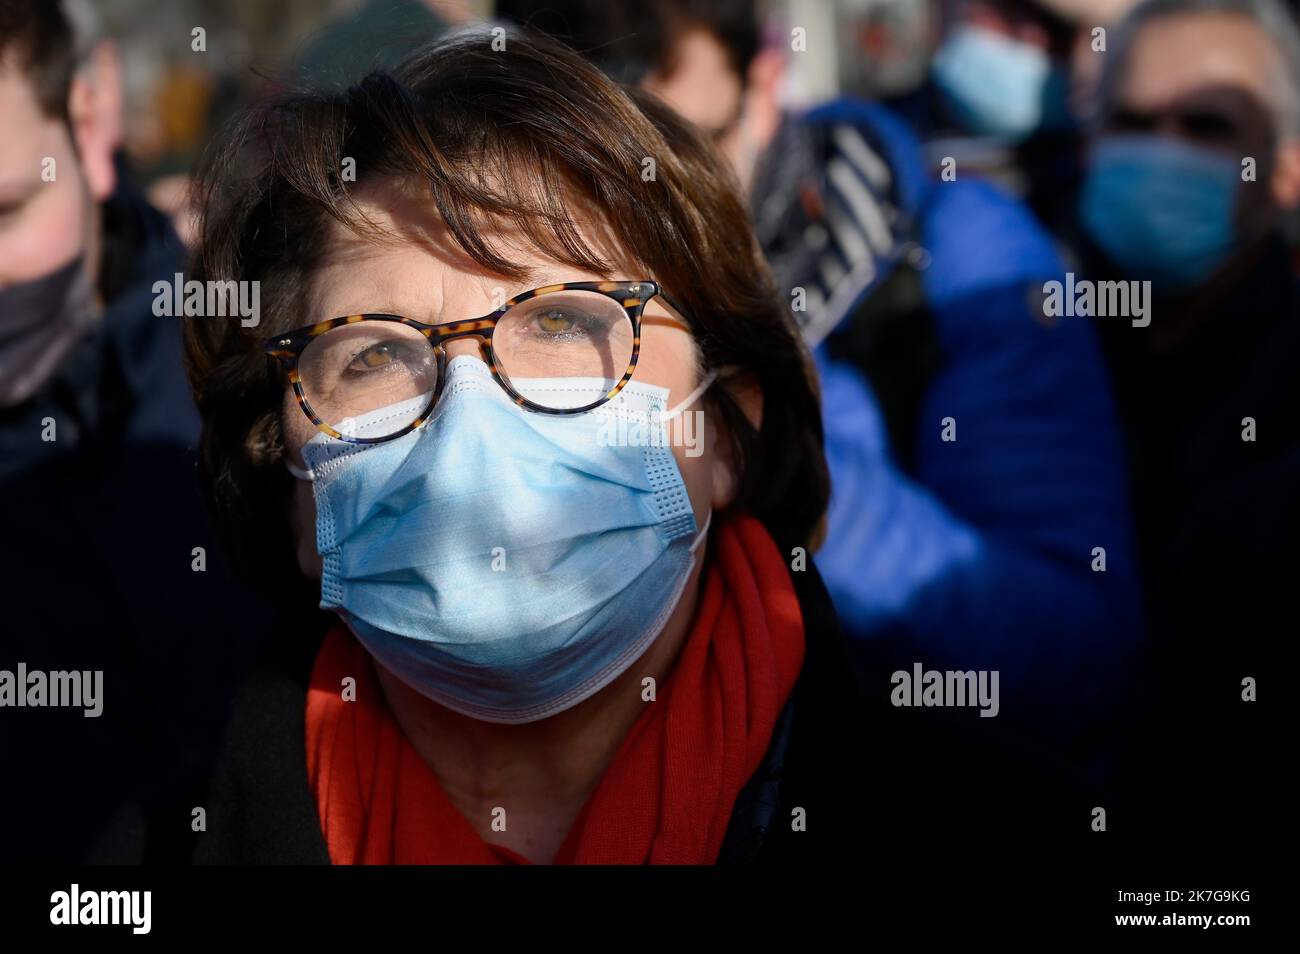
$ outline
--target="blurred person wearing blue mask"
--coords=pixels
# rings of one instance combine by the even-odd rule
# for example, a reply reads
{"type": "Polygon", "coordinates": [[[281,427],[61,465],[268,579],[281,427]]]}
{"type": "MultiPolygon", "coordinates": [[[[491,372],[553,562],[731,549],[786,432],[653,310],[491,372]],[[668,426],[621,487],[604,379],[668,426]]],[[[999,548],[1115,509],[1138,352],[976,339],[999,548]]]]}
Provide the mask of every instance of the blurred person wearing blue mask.
{"type": "Polygon", "coordinates": [[[976,2],[964,5],[932,61],[932,79],[957,125],[976,135],[1021,142],[1043,128],[1064,126],[1069,120],[1068,73],[1061,38],[1066,32],[1031,5],[976,2]]]}
{"type": "Polygon", "coordinates": [[[1300,34],[1290,12],[1273,0],[1154,0],[1139,6],[1113,34],[1107,69],[1101,79],[1097,131],[1078,212],[1089,278],[1150,283],[1149,326],[1099,319],[1128,431],[1152,650],[1151,664],[1162,690],[1148,700],[1159,737],[1183,739],[1200,751],[1230,749],[1261,778],[1247,789],[1228,781],[1179,744],[1134,762],[1176,781],[1159,815],[1172,821],[1194,817],[1210,799],[1219,799],[1240,827],[1264,816],[1256,802],[1273,758],[1264,744],[1269,709],[1241,705],[1242,678],[1265,678],[1277,661],[1278,647],[1294,627],[1293,591],[1300,479],[1300,292],[1282,222],[1300,203],[1300,34]]]}
{"type": "Polygon", "coordinates": [[[1072,98],[1071,61],[1077,41],[1085,25],[1097,22],[1094,14],[1077,10],[1064,0],[957,0],[939,5],[943,36],[933,54],[928,85],[922,97],[912,97],[909,110],[927,138],[930,161],[937,166],[950,157],[961,174],[976,174],[989,178],[1023,199],[1053,233],[1068,216],[1070,187],[1080,176],[1080,138],[1072,98]]]}
{"type": "Polygon", "coordinates": [[[1120,36],[1119,61],[1104,79],[1101,127],[1090,149],[1090,167],[1078,214],[1085,233],[1113,263],[1132,276],[1151,280],[1158,295],[1193,298],[1226,286],[1275,238],[1283,214],[1300,204],[1300,142],[1297,138],[1296,81],[1284,52],[1296,30],[1280,7],[1272,14],[1278,25],[1272,41],[1247,11],[1275,6],[1269,3],[1175,4],[1145,4],[1120,36]],[[1178,55],[1205,43],[1217,16],[1225,27],[1225,37],[1189,63],[1179,62],[1178,55]]]}
{"type": "MultiPolygon", "coordinates": [[[[39,708],[5,709],[2,746],[16,778],[0,798],[0,816],[11,821],[0,860],[137,860],[102,837],[121,807],[162,797],[201,762],[203,745],[214,744],[219,675],[227,663],[195,658],[243,606],[224,583],[195,484],[192,448],[199,429],[181,364],[179,320],[154,317],[152,284],[179,272],[180,248],[167,221],[126,183],[120,158],[121,84],[115,47],[98,33],[90,4],[3,0],[0,4],[0,523],[5,529],[0,571],[12,598],[0,641],[0,671],[102,673],[104,708],[95,718],[59,719],[39,708]],[[153,718],[165,709],[167,725],[153,718]]],[[[239,631],[252,637],[254,621],[244,616],[239,631]]]]}

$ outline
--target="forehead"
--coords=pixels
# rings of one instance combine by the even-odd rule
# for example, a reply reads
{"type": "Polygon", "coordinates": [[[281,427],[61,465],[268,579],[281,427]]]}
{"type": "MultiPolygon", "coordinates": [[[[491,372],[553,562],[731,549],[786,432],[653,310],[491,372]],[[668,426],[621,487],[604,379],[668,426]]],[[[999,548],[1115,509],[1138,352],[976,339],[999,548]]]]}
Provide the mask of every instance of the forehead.
{"type": "Polygon", "coordinates": [[[1233,90],[1250,95],[1261,102],[1273,104],[1277,96],[1277,80],[1281,66],[1279,54],[1268,34],[1251,18],[1236,14],[1190,14],[1161,17],[1142,27],[1136,35],[1120,94],[1125,105],[1141,109],[1162,108],[1183,97],[1212,90],[1233,90]]]}
{"type": "MultiPolygon", "coordinates": [[[[362,236],[340,223],[332,222],[326,253],[311,279],[307,300],[315,314],[392,310],[417,319],[438,319],[446,309],[480,308],[485,311],[518,292],[559,281],[600,279],[606,277],[559,261],[534,246],[520,231],[503,222],[481,222],[478,226],[481,237],[502,256],[525,271],[518,279],[490,272],[459,247],[428,194],[408,186],[387,182],[360,188],[355,192],[359,209],[371,228],[362,236]]],[[[635,257],[622,251],[600,223],[575,214],[578,230],[590,249],[610,265],[614,277],[640,279],[648,277],[635,257]]]]}

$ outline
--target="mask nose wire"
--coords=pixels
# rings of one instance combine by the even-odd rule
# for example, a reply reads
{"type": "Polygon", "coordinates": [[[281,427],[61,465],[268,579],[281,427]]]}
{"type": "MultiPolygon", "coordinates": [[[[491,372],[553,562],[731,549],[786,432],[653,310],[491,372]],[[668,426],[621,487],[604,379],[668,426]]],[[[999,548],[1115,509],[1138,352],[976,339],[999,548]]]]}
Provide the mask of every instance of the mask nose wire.
{"type": "MultiPolygon", "coordinates": [[[[675,418],[697,401],[712,385],[719,374],[716,368],[708,373],[697,387],[684,399],[675,406],[660,414],[659,421],[665,424],[675,418]]],[[[308,482],[316,480],[313,469],[300,467],[286,456],[283,460],[284,466],[295,478],[308,482]]],[[[477,361],[486,371],[487,365],[480,355],[462,354],[449,358],[447,367],[450,372],[451,364],[463,358],[477,361]]],[[[705,531],[712,516],[712,511],[706,522],[705,531]]],[[[693,547],[698,545],[698,540],[693,547]]]]}

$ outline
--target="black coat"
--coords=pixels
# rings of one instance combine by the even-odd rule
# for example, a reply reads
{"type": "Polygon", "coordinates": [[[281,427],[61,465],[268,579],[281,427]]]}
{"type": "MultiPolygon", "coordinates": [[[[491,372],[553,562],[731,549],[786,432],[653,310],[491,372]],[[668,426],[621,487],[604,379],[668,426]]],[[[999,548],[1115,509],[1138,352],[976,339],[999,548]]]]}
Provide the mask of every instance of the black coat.
{"type": "MultiPolygon", "coordinates": [[[[821,866],[889,856],[897,859],[924,857],[925,849],[1005,852],[1074,843],[1088,832],[1090,806],[1122,807],[1117,796],[1071,768],[1068,751],[1024,742],[1014,719],[983,719],[974,709],[898,708],[891,703],[889,652],[850,644],[841,631],[820,576],[812,566],[791,574],[805,622],[805,662],[761,766],[738,795],[719,862],[821,866]],[[803,808],[807,830],[793,831],[793,809],[803,808]]],[[[210,780],[132,834],[146,841],[145,860],[210,864],[327,864],[329,859],[307,773],[304,719],[310,672],[324,632],[336,619],[323,613],[278,638],[238,691],[210,780]],[[189,832],[194,806],[205,808],[207,828],[178,851],[176,832],[189,832]]]]}
{"type": "MultiPolygon", "coordinates": [[[[1071,770],[1067,750],[1045,751],[1019,739],[1014,726],[969,710],[904,708],[891,705],[889,668],[843,638],[820,577],[811,569],[792,574],[805,621],[805,662],[760,768],[743,789],[734,807],[719,863],[762,868],[761,882],[732,877],[710,882],[709,905],[737,886],[735,911],[753,912],[759,883],[804,890],[817,891],[816,903],[831,911],[823,886],[839,887],[850,911],[916,917],[918,925],[971,924],[993,912],[1017,909],[1016,922],[1062,906],[1093,916],[1113,902],[1115,879],[1142,869],[1152,846],[1133,822],[1131,796],[1099,787],[1071,770]],[[1098,834],[1090,826],[1093,805],[1110,811],[1115,834],[1098,834]],[[798,806],[806,811],[807,830],[792,831],[791,811],[798,806]]],[[[237,693],[214,771],[204,790],[168,805],[157,817],[132,822],[120,839],[148,844],[141,852],[150,862],[210,865],[330,864],[307,774],[305,743],[306,696],[312,665],[331,616],[319,614],[298,630],[285,629],[237,693]],[[206,810],[206,831],[189,832],[195,805],[206,810]],[[190,841],[177,852],[178,832],[190,841]]],[[[212,900],[229,896],[244,914],[260,910],[268,923],[280,923],[296,895],[329,918],[307,918],[306,928],[336,933],[349,925],[330,902],[367,914],[387,904],[385,916],[427,918],[427,881],[295,877],[270,883],[238,869],[165,876],[174,887],[170,916],[209,918],[212,900]]],[[[466,903],[499,895],[476,882],[458,883],[466,903]]],[[[530,891],[521,897],[545,906],[550,896],[530,891]]],[[[1203,864],[1205,845],[1189,845],[1203,864]]],[[[1230,870],[1217,857],[1209,871],[1230,870]]],[[[573,881],[559,887],[571,901],[573,881]]]]}
{"type": "MultiPolygon", "coordinates": [[[[844,833],[835,819],[860,791],[861,760],[844,757],[858,742],[851,736],[861,724],[858,691],[845,643],[820,578],[812,567],[792,574],[805,617],[806,660],[792,695],[780,717],[764,762],[739,795],[723,845],[722,862],[831,860],[845,845],[844,833]],[[808,830],[795,832],[790,819],[796,806],[805,810],[808,830]]],[[[307,773],[304,718],[310,671],[325,628],[334,618],[322,614],[301,635],[282,641],[252,673],[236,697],[208,793],[198,803],[206,809],[206,831],[195,835],[192,859],[198,863],[326,864],[330,863],[307,773]]],[[[169,826],[189,825],[189,807],[176,805],[169,826]]]]}

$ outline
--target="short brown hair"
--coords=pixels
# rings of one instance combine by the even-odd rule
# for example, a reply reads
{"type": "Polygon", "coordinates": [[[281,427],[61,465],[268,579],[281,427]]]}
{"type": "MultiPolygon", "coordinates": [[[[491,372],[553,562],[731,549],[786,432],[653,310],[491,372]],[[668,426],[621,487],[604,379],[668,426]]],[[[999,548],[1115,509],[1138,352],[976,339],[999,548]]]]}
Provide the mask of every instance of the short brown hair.
{"type": "Polygon", "coordinates": [[[0,60],[10,60],[30,81],[42,112],[51,117],[67,119],[69,94],[77,63],[76,46],[71,27],[63,12],[61,0],[0,0],[0,60]]]}
{"type": "Polygon", "coordinates": [[[200,281],[260,281],[262,314],[255,336],[237,323],[197,317],[186,324],[190,377],[203,420],[200,468],[221,535],[244,575],[264,592],[283,592],[294,557],[286,519],[292,480],[281,465],[283,382],[258,340],[314,321],[296,308],[337,222],[363,235],[362,217],[341,174],[344,158],[354,158],[359,180],[420,182],[460,248],[487,271],[514,278],[523,272],[491,239],[493,223],[512,226],[558,261],[610,277],[610,265],[583,241],[569,197],[575,189],[617,243],[649,268],[653,277],[693,316],[693,335],[705,365],[751,375],[765,399],[762,426],[756,432],[726,388],[727,375],[708,393],[732,434],[740,481],[735,506],[757,516],[783,545],[807,545],[825,512],[829,490],[812,365],[762,259],[744,206],[723,161],[680,119],[648,95],[621,88],[573,52],[553,41],[512,32],[499,52],[486,32],[438,42],[414,54],[393,74],[376,72],[346,91],[295,93],[256,111],[211,145],[197,179],[203,218],[193,277],[200,281]],[[648,158],[656,164],[652,182],[642,178],[648,158]]]}

